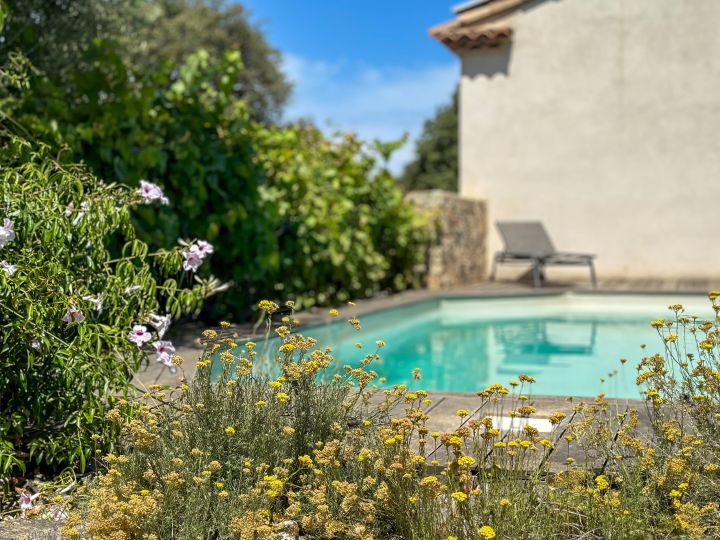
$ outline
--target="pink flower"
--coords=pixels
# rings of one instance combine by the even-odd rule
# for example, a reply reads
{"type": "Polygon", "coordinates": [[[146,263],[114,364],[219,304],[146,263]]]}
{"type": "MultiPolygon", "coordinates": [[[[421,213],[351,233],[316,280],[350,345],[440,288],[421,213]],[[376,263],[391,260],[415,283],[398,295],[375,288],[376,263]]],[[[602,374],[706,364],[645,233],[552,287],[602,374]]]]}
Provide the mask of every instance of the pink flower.
{"type": "Polygon", "coordinates": [[[189,270],[196,271],[202,263],[203,260],[210,254],[214,253],[214,247],[209,242],[202,240],[198,240],[187,248],[183,253],[184,260],[183,265],[184,270],[189,271],[189,270]]]}
{"type": "Polygon", "coordinates": [[[172,358],[176,351],[175,347],[173,345],[170,341],[157,341],[152,344],[156,351],[156,361],[161,362],[167,366],[172,366],[172,358]]]}
{"type": "Polygon", "coordinates": [[[183,252],[184,261],[183,262],[183,269],[187,271],[196,271],[198,267],[202,264],[203,258],[202,256],[192,249],[192,248],[196,246],[191,246],[191,249],[183,252]]]}
{"type": "Polygon", "coordinates": [[[152,337],[150,333],[144,325],[134,325],[131,332],[128,335],[128,339],[139,347],[142,347],[146,343],[150,341],[152,337]]]}
{"type": "Polygon", "coordinates": [[[4,218],[2,227],[0,225],[0,248],[4,248],[6,244],[14,240],[15,238],[14,226],[14,222],[6,218],[4,218]]]}
{"type": "Polygon", "coordinates": [[[156,330],[159,338],[162,338],[170,326],[172,320],[170,315],[161,316],[154,314],[150,314],[150,325],[154,327],[156,330]]]}
{"type": "Polygon", "coordinates": [[[67,512],[63,509],[61,505],[57,505],[51,509],[47,516],[45,517],[57,522],[63,522],[68,519],[69,516],[67,512]]]}
{"type": "Polygon", "coordinates": [[[214,252],[214,248],[213,245],[206,241],[202,240],[198,240],[196,243],[190,246],[190,250],[195,252],[199,254],[202,259],[214,252]]]}
{"type": "Polygon", "coordinates": [[[40,496],[40,493],[36,493],[31,495],[26,492],[20,493],[20,508],[24,511],[32,508],[34,500],[40,496]]]}
{"type": "Polygon", "coordinates": [[[140,186],[138,190],[139,194],[143,197],[143,202],[147,204],[157,200],[161,202],[161,204],[165,205],[169,204],[169,200],[164,195],[160,187],[153,183],[144,180],[140,180],[140,186]]]}
{"type": "Polygon", "coordinates": [[[11,277],[14,275],[17,269],[16,266],[11,264],[4,260],[0,262],[0,268],[4,271],[11,277]]]}
{"type": "Polygon", "coordinates": [[[70,323],[78,323],[83,321],[85,317],[82,311],[78,310],[73,304],[67,310],[65,314],[61,320],[69,324],[70,323]]]}

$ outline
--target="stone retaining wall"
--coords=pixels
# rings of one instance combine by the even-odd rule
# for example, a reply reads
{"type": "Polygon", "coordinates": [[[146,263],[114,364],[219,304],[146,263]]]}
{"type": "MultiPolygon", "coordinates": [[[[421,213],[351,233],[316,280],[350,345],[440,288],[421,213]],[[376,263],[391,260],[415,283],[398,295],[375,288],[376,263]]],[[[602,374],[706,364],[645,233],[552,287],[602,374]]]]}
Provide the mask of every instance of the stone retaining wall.
{"type": "Polygon", "coordinates": [[[477,283],[485,279],[487,270],[487,214],[485,201],[461,197],[456,193],[438,190],[414,191],[407,194],[407,199],[413,203],[416,208],[428,216],[433,226],[433,237],[423,272],[425,276],[425,286],[432,290],[442,289],[477,283]]]}

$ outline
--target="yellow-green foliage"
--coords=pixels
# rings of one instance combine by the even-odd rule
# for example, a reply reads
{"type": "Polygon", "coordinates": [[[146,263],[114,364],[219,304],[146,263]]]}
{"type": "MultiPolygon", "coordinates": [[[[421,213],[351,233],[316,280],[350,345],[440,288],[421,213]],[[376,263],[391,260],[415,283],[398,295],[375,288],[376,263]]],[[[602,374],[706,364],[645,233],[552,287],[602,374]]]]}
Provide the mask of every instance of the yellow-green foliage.
{"type": "Polygon", "coordinates": [[[417,265],[424,262],[429,229],[410,204],[405,201],[395,179],[388,171],[386,159],[394,148],[393,144],[367,143],[350,134],[341,134],[327,139],[317,128],[298,125],[279,128],[265,128],[257,131],[258,158],[268,182],[259,189],[275,229],[281,233],[278,238],[278,257],[273,268],[276,289],[294,297],[300,308],[369,296],[383,289],[399,290],[418,285],[417,265]]]}
{"type": "MultiPolygon", "coordinates": [[[[275,357],[282,374],[273,380],[256,375],[256,344],[235,345],[222,329],[204,332],[208,348],[199,362],[196,379],[175,389],[154,388],[138,403],[124,403],[113,415],[128,439],[125,452],[106,457],[108,470],[77,497],[78,506],[64,530],[69,537],[95,536],[117,540],[182,538],[270,538],[285,520],[293,520],[306,538],[379,539],[606,538],[711,538],[717,536],[720,465],[717,432],[718,405],[717,322],[683,321],[681,307],[675,305],[676,321],[657,324],[666,346],[665,355],[645,358],[638,367],[640,381],[647,385],[648,411],[619,405],[600,396],[589,403],[576,403],[570,415],[559,412],[549,416],[554,431],[542,435],[530,426],[504,433],[493,423],[492,416],[508,416],[519,419],[537,414],[530,395],[534,380],[528,376],[481,390],[472,410],[458,409],[456,426],[445,432],[432,431],[428,410],[432,402],[429,393],[400,386],[382,389],[374,385],[382,381],[371,368],[380,350],[361,359],[356,367],[338,368],[331,350],[296,332],[292,314],[285,317],[277,333],[282,340],[275,357]],[[673,337],[679,327],[698,337],[699,350],[690,358],[673,337]],[[224,367],[219,381],[210,381],[211,355],[216,355],[224,367]]],[[[270,315],[279,310],[275,303],[264,301],[259,307],[270,315]]]]}

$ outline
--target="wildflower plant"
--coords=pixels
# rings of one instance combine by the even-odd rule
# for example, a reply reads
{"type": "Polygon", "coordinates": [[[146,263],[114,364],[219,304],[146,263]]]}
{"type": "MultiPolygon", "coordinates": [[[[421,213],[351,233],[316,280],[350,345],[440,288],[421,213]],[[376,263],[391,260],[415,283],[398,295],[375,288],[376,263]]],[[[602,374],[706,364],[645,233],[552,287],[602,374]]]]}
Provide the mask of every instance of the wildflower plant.
{"type": "MultiPolygon", "coordinates": [[[[720,292],[714,291],[708,294],[714,317],[707,319],[688,314],[680,303],[669,306],[671,316],[667,319],[651,321],[664,347],[664,352],[644,357],[637,367],[637,383],[643,388],[652,432],[652,443],[644,449],[643,470],[651,480],[645,488],[646,493],[652,493],[661,506],[673,509],[673,525],[690,538],[713,537],[719,535],[720,462],[720,292]]],[[[636,441],[630,439],[630,443],[642,448],[636,441]]]]}
{"type": "Polygon", "coordinates": [[[150,352],[156,354],[158,360],[168,363],[170,343],[162,340],[171,318],[198,311],[204,297],[213,292],[216,282],[195,280],[191,272],[182,271],[183,254],[193,249],[191,245],[149,253],[147,246],[136,238],[129,211],[136,205],[167,203],[160,187],[145,181],[135,188],[103,183],[79,166],[59,163],[44,149],[3,131],[0,146],[0,260],[0,403],[0,477],[26,470],[28,466],[38,466],[48,472],[72,465],[84,470],[95,452],[112,450],[117,430],[105,420],[116,398],[127,392],[130,380],[150,352]]]}
{"type": "MultiPolygon", "coordinates": [[[[681,307],[675,307],[676,322],[657,324],[666,354],[645,357],[639,364],[639,383],[645,386],[647,409],[638,401],[613,401],[601,394],[589,402],[569,402],[565,410],[546,415],[551,431],[542,433],[529,420],[539,413],[532,395],[533,378],[524,374],[506,385],[494,384],[478,392],[473,406],[455,411],[456,425],[437,432],[430,414],[433,399],[425,390],[398,385],[387,388],[372,367],[382,347],[346,366],[330,350],[298,331],[291,311],[276,330],[280,340],[272,358],[278,369],[273,377],[261,374],[256,343],[236,344],[225,328],[205,331],[206,352],[198,362],[197,377],[174,388],[153,388],[141,403],[123,403],[110,413],[125,437],[124,451],[106,456],[107,471],[76,496],[77,511],[72,513],[64,530],[67,537],[269,539],[288,527],[307,538],[436,540],[443,539],[628,538],[632,539],[711,538],[718,536],[718,455],[714,421],[720,413],[716,405],[715,322],[682,321],[681,307]],[[684,325],[702,352],[691,353],[675,345],[676,324],[684,325]],[[211,378],[212,362],[222,365],[218,379],[211,378]]],[[[265,300],[258,306],[268,318],[279,317],[279,305],[265,300]]],[[[361,322],[352,316],[347,322],[358,329],[361,322]]]]}
{"type": "MultiPolygon", "coordinates": [[[[280,375],[272,378],[256,371],[256,343],[236,344],[226,329],[207,330],[202,334],[206,350],[196,364],[196,377],[173,388],[153,386],[141,401],[120,403],[108,414],[125,438],[125,452],[106,456],[108,471],[86,492],[84,518],[72,514],[64,533],[72,538],[83,534],[104,537],[122,532],[125,538],[141,538],[150,532],[158,538],[198,538],[212,534],[219,538],[245,538],[244,534],[262,534],[296,502],[318,487],[315,467],[341,465],[335,452],[343,447],[350,426],[359,423],[353,415],[379,393],[369,387],[378,375],[369,368],[373,359],[365,359],[359,367],[332,373],[335,361],[329,349],[318,347],[317,342],[294,331],[294,319],[289,315],[287,323],[276,330],[282,341],[274,356],[280,375]],[[217,379],[212,377],[212,362],[219,362],[223,367],[217,379]]],[[[365,422],[387,422],[387,411],[397,397],[379,395],[381,403],[366,416],[365,422]]],[[[259,304],[269,316],[279,308],[272,301],[259,304]]],[[[181,370],[184,361],[177,356],[175,360],[181,370]]]]}

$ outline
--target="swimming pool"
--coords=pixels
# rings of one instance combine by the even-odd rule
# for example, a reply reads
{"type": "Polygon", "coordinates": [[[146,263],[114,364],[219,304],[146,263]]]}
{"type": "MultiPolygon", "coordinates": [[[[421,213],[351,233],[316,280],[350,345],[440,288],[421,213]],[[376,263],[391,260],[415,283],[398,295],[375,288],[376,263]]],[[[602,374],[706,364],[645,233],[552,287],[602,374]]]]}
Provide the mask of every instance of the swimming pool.
{"type": "Polygon", "coordinates": [[[381,311],[360,317],[362,328],[358,332],[345,321],[354,314],[350,308],[342,310],[340,319],[335,323],[299,329],[303,334],[317,338],[320,346],[330,345],[340,365],[356,365],[365,354],[376,352],[376,340],[383,340],[386,345],[379,352],[383,358],[372,366],[390,385],[402,384],[431,391],[476,392],[496,382],[506,384],[522,373],[534,377],[533,394],[556,396],[596,396],[600,391],[617,398],[639,398],[640,394],[634,382],[637,362],[645,355],[663,351],[663,343],[648,322],[660,318],[670,319],[672,314],[666,307],[679,302],[685,306],[687,315],[710,319],[714,316],[707,297],[700,295],[653,295],[577,293],[562,293],[498,298],[446,298],[426,301],[381,311]],[[422,380],[414,381],[412,371],[415,367],[421,370],[422,380]],[[628,359],[623,366],[621,358],[628,359]]]}

